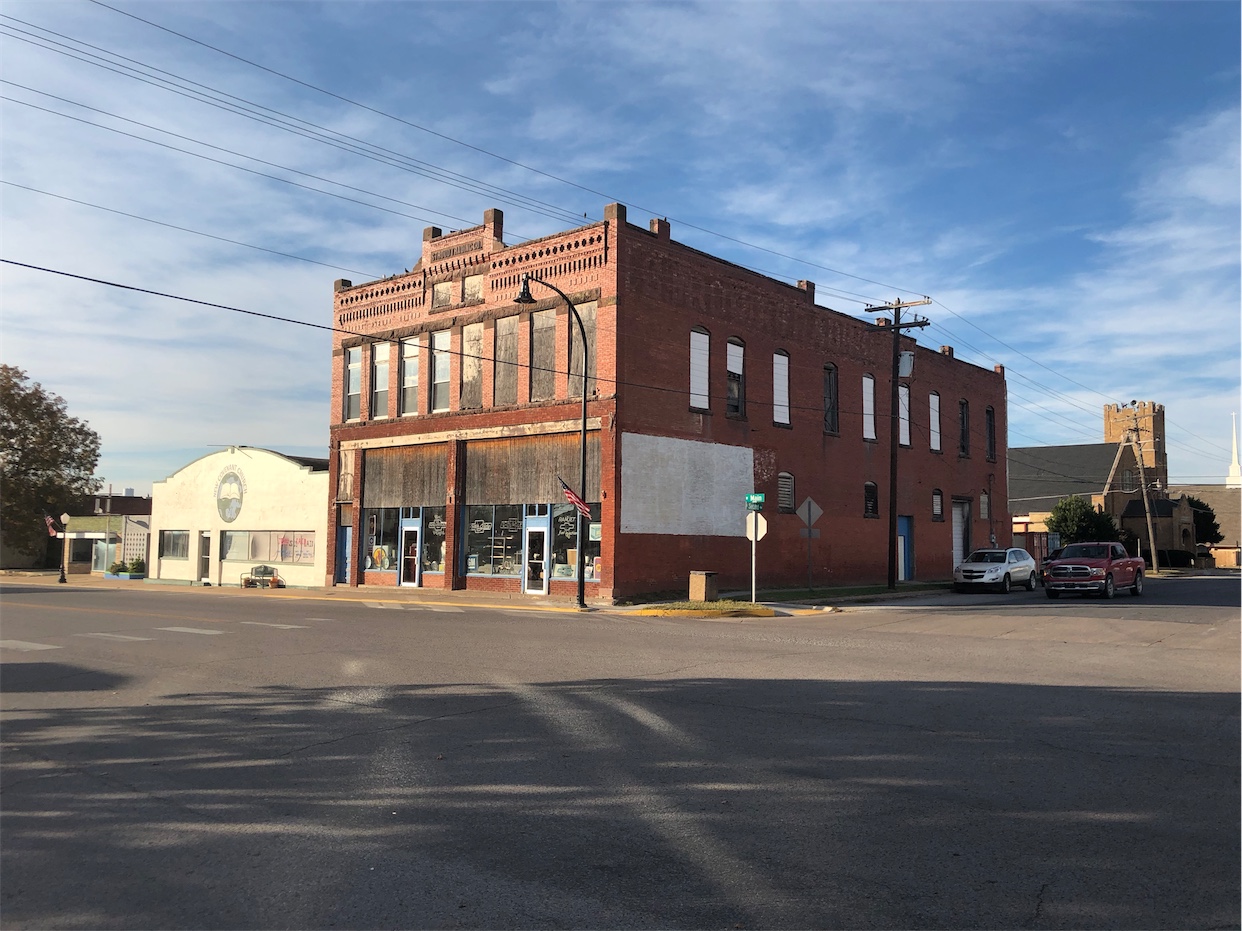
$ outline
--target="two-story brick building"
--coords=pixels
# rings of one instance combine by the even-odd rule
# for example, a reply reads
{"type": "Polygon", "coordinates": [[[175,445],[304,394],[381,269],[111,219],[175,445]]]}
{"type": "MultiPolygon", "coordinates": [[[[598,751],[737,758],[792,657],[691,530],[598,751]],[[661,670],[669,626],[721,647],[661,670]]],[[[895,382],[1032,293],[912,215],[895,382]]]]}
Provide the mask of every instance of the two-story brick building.
{"type": "MultiPolygon", "coordinates": [[[[578,486],[582,386],[580,341],[564,300],[535,282],[536,305],[515,303],[526,273],[554,284],[572,298],[584,323],[589,354],[587,378],[586,589],[588,598],[613,599],[644,592],[685,589],[691,570],[715,571],[722,586],[749,587],[751,546],[745,536],[745,494],[765,492],[768,533],[757,549],[761,586],[883,581],[887,571],[891,329],[816,305],[813,282],[791,286],[674,241],[667,220],[652,220],[648,230],[628,223],[624,206],[613,204],[602,222],[506,247],[501,212],[487,210],[482,226],[448,234],[429,227],[414,270],[377,282],[335,284],[330,521],[337,528],[329,584],[434,586],[570,596],[576,590],[576,520],[557,479],[578,486]],[[809,542],[796,509],[809,496],[822,511],[809,542]]],[[[899,560],[902,578],[945,579],[970,545],[1009,539],[1006,479],[1006,393],[1003,369],[984,370],[902,338],[916,365],[900,386],[899,560]]]]}

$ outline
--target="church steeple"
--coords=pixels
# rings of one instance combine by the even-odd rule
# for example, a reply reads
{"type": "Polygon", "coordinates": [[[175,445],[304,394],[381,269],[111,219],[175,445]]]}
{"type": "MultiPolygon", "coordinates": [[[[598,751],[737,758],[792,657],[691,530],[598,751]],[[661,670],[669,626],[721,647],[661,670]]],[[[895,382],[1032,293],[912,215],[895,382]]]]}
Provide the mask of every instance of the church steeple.
{"type": "Polygon", "coordinates": [[[1240,467],[1238,449],[1236,422],[1236,413],[1233,413],[1231,430],[1232,450],[1232,459],[1225,487],[1232,488],[1242,488],[1242,467],[1240,467]]]}

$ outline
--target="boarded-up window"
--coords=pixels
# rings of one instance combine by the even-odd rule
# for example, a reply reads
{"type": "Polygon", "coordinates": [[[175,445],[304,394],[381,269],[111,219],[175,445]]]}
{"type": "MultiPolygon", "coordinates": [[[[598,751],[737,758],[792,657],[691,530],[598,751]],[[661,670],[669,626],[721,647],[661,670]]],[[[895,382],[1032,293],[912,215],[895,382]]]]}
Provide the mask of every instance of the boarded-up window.
{"type": "Polygon", "coordinates": [[[940,397],[938,393],[933,392],[929,396],[929,421],[930,449],[937,452],[941,451],[940,397]]]}
{"type": "MultiPolygon", "coordinates": [[[[549,435],[468,442],[466,453],[465,499],[471,504],[520,504],[564,501],[564,495],[557,476],[577,490],[580,467],[580,433],[549,435]]],[[[589,502],[600,501],[600,459],[598,433],[587,436],[587,478],[585,499],[589,502]]]]}
{"type": "Polygon", "coordinates": [[[795,484],[793,475],[782,471],[778,476],[778,511],[785,513],[795,513],[795,484]]]}
{"type": "Polygon", "coordinates": [[[783,351],[777,351],[773,357],[773,422],[779,424],[790,424],[789,377],[789,355],[783,351]]]}
{"type": "Polygon", "coordinates": [[[985,409],[986,451],[988,460],[995,461],[997,455],[996,448],[996,426],[995,411],[990,405],[985,409]]]}
{"type": "Polygon", "coordinates": [[[531,361],[530,384],[530,400],[535,401],[553,399],[555,391],[555,310],[549,310],[532,312],[530,320],[530,341],[531,361]]]}
{"type": "Polygon", "coordinates": [[[482,407],[482,361],[484,324],[480,323],[465,325],[462,330],[461,382],[459,403],[460,409],[478,409],[482,407]]]}
{"type": "Polygon", "coordinates": [[[432,307],[435,308],[444,307],[454,303],[454,292],[458,282],[449,281],[433,284],[432,307]]]}
{"type": "Polygon", "coordinates": [[[695,409],[706,410],[710,409],[709,387],[710,335],[705,331],[697,328],[690,332],[689,380],[690,401],[689,406],[695,409]]]}
{"type": "Polygon", "coordinates": [[[471,275],[464,278],[464,299],[468,302],[483,299],[484,275],[471,275]]]}
{"type": "Polygon", "coordinates": [[[878,490],[876,483],[868,482],[864,484],[864,517],[879,517],[878,490]]]}
{"type": "MultiPolygon", "coordinates": [[[[597,389],[595,376],[597,371],[596,360],[596,301],[576,305],[585,333],[588,352],[587,397],[593,397],[597,389]]],[[[579,332],[577,322],[573,320],[571,313],[569,322],[571,334],[571,355],[570,364],[569,397],[582,398],[582,337],[579,332]]]]}
{"type": "Polygon", "coordinates": [[[494,404],[498,407],[517,404],[518,325],[519,316],[511,316],[496,320],[495,335],[494,404]]]}
{"type": "Polygon", "coordinates": [[[443,506],[446,500],[447,467],[448,447],[445,443],[367,450],[364,454],[364,471],[363,508],[384,508],[434,506],[443,506]]]}

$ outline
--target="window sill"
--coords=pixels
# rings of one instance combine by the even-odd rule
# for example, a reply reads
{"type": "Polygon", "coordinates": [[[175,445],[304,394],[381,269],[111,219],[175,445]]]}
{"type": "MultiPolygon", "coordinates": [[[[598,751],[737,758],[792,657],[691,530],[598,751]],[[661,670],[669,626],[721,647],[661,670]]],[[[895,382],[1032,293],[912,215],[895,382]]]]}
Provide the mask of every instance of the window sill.
{"type": "Polygon", "coordinates": [[[792,430],[793,428],[792,423],[786,423],[773,421],[772,426],[779,429],[792,430]]]}
{"type": "Polygon", "coordinates": [[[690,413],[705,415],[710,416],[713,412],[708,408],[700,408],[692,406],[688,408],[690,413]]]}
{"type": "Polygon", "coordinates": [[[864,519],[875,520],[879,520],[881,516],[877,513],[878,514],[864,513],[864,519]]]}

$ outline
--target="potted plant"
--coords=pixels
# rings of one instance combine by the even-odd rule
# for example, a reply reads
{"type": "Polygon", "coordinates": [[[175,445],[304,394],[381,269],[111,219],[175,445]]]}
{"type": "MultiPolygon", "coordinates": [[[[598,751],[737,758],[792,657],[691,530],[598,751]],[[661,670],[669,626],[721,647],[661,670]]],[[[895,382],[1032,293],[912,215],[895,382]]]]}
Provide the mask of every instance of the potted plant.
{"type": "Polygon", "coordinates": [[[121,561],[114,562],[105,574],[105,578],[132,580],[145,578],[145,561],[140,558],[137,558],[128,563],[121,561]]]}

